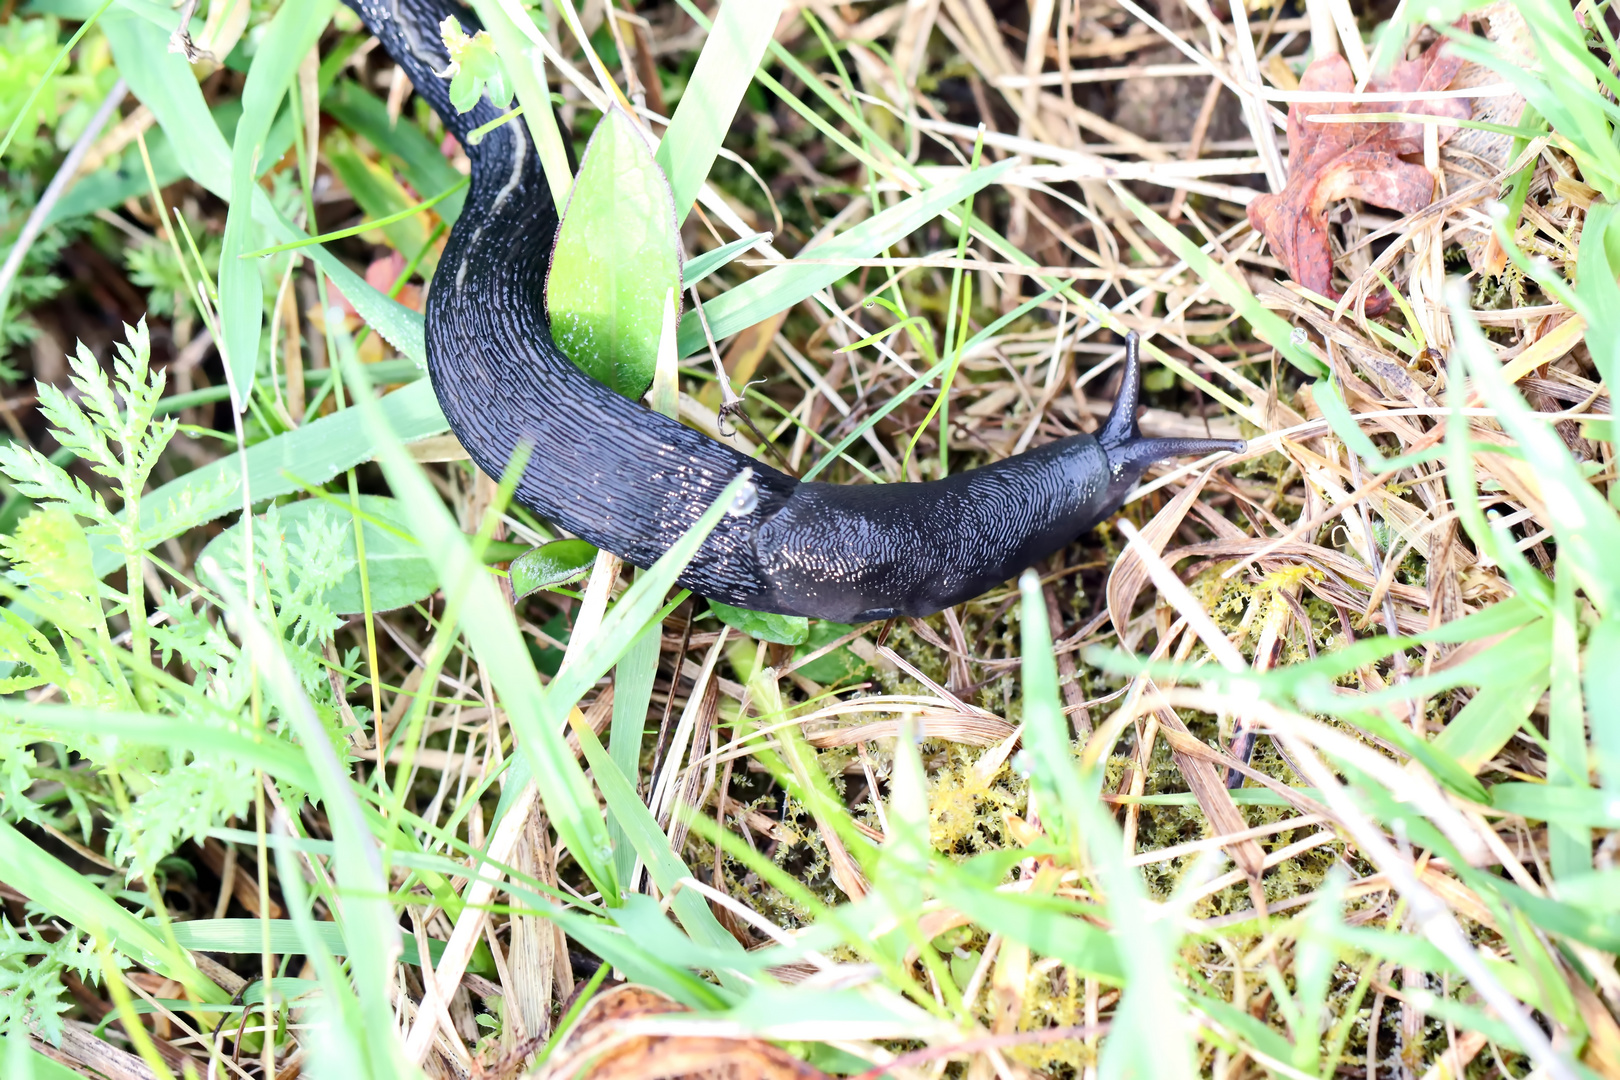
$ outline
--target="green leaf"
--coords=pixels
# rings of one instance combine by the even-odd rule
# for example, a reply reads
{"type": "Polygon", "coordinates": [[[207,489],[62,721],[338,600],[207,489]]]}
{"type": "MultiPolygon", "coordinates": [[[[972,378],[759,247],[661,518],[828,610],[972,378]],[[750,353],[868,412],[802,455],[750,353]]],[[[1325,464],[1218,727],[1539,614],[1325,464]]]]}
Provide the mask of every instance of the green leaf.
{"type": "MultiPolygon", "coordinates": [[[[180,164],[188,176],[220,198],[230,200],[232,152],[209,111],[189,66],[179,55],[167,52],[168,31],[148,20],[112,11],[102,22],[119,70],[133,91],[152,112],[169,137],[180,164]]],[[[425,365],[425,346],[422,316],[382,294],[323,246],[311,246],[304,252],[327,273],[370,326],[406,356],[425,365]]],[[[283,242],[308,238],[306,234],[288,221],[275,209],[263,188],[252,185],[252,216],[283,242]]],[[[154,20],[167,10],[152,4],[154,20]]],[[[126,6],[139,7],[134,0],[124,0],[126,6]]]]}
{"type": "Polygon", "coordinates": [[[158,937],[155,927],[124,909],[113,897],[103,892],[96,884],[46,852],[8,822],[0,818],[0,879],[14,884],[45,911],[68,924],[111,941],[119,951],[156,972],[176,980],[202,1000],[219,1004],[230,997],[197,969],[188,954],[158,937]]]}
{"type": "MultiPolygon", "coordinates": [[[[410,537],[411,519],[398,499],[362,495],[360,500],[372,610],[382,612],[394,610],[417,602],[433,594],[438,589],[438,577],[420,544],[410,537]]],[[[350,568],[343,578],[323,595],[323,602],[335,615],[361,614],[364,609],[353,529],[344,528],[341,556],[350,561],[350,568]]],[[[307,499],[276,508],[285,535],[323,515],[330,520],[347,517],[350,510],[319,499],[307,499]]],[[[225,550],[241,544],[241,522],[212,539],[203,552],[223,562],[225,550]]]]}
{"type": "Polygon", "coordinates": [[[753,611],[709,600],[710,611],[724,623],[757,640],[796,646],[805,642],[809,634],[809,620],[800,616],[787,616],[753,611]]]}
{"type": "Polygon", "coordinates": [[[587,541],[578,539],[565,539],[550,542],[528,550],[511,562],[509,569],[511,584],[515,596],[521,598],[542,589],[549,588],[579,580],[589,571],[596,557],[598,549],[587,541]]]}
{"type": "Polygon", "coordinates": [[[451,76],[450,95],[453,105],[462,113],[470,111],[486,93],[493,104],[503,109],[511,103],[513,91],[495,49],[494,41],[486,30],[481,30],[469,37],[455,16],[446,16],[440,25],[440,35],[451,57],[448,72],[451,76]]]}
{"type": "Polygon", "coordinates": [[[626,397],[639,399],[653,380],[666,295],[681,290],[681,262],[677,221],[669,187],[640,129],[622,108],[615,106],[599,121],[585,153],[557,235],[546,288],[552,334],[559,347],[578,367],[626,397]]]}
{"type": "Polygon", "coordinates": [[[1433,748],[1455,760],[1470,773],[1476,773],[1499,752],[1526,721],[1548,687],[1549,679],[1544,669],[1531,677],[1511,686],[1478,693],[1452,719],[1433,741],[1433,748]]]}
{"type": "Polygon", "coordinates": [[[772,238],[770,233],[757,233],[750,236],[740,238],[715,249],[691,258],[684,266],[683,285],[688,288],[701,281],[751,248],[761,243],[769,243],[772,238]]]}
{"type": "Polygon", "coordinates": [[[684,220],[707,176],[739,106],[770,43],[785,5],[783,0],[735,0],[721,5],[698,61],[658,149],[658,160],[670,181],[679,218],[684,220]]]}
{"type": "MultiPolygon", "coordinates": [[[[825,685],[841,683],[855,676],[868,666],[847,647],[841,647],[797,668],[798,673],[815,682],[825,685]]],[[[851,631],[853,626],[825,621],[818,621],[810,627],[806,641],[795,651],[795,660],[805,656],[851,631]]]]}
{"type": "MultiPolygon", "coordinates": [[[[174,929],[176,938],[183,947],[195,951],[234,954],[260,954],[267,935],[272,953],[299,953],[303,943],[293,919],[220,918],[195,920],[176,923],[174,929]]],[[[334,956],[346,956],[349,951],[340,924],[322,921],[314,923],[316,934],[334,956]]],[[[488,976],[495,975],[495,967],[486,945],[481,943],[467,970],[488,976]]],[[[402,962],[415,966],[421,965],[414,934],[405,934],[402,962]]],[[[447,943],[430,937],[427,942],[430,959],[436,964],[442,955],[447,943]]],[[[278,835],[269,839],[286,843],[287,838],[278,835]]]]}
{"type": "Polygon", "coordinates": [[[1620,797],[1614,793],[1592,788],[1578,788],[1526,782],[1506,782],[1492,786],[1491,803],[1496,809],[1531,819],[1578,828],[1620,828],[1620,797]]]}
{"type": "Polygon", "coordinates": [[[21,1063],[23,1068],[31,1071],[33,1080],[82,1080],[83,1075],[34,1050],[25,1039],[0,1033],[0,1061],[4,1061],[9,1065],[18,1061],[12,1055],[19,1050],[22,1056],[21,1063]]]}
{"type": "MultiPolygon", "coordinates": [[[[302,491],[304,484],[322,484],[343,471],[372,458],[376,447],[360,413],[347,409],[250,447],[246,452],[246,482],[254,502],[302,491]]],[[[242,507],[241,494],[234,494],[242,468],[241,458],[233,453],[147,493],[142,499],[140,529],[144,541],[155,543],[242,507]]],[[[410,441],[445,432],[448,426],[426,379],[383,397],[376,407],[399,437],[410,441]]],[[[121,558],[102,537],[92,537],[96,572],[101,577],[122,565],[121,558]]]]}

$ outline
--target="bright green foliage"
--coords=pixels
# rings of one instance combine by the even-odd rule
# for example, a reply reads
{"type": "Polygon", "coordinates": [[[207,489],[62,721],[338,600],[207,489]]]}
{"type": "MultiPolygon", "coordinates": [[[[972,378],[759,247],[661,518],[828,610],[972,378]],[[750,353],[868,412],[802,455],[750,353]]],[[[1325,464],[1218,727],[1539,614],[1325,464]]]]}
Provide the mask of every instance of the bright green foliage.
{"type": "Polygon", "coordinates": [[[450,56],[448,72],[451,76],[450,94],[452,102],[460,112],[469,112],[486,93],[493,105],[504,109],[512,101],[513,91],[489,33],[483,29],[469,37],[455,16],[448,16],[440,26],[441,36],[450,56]]]}
{"type": "Polygon", "coordinates": [[[805,642],[809,634],[809,621],[801,616],[788,616],[757,612],[710,600],[710,611],[723,622],[756,639],[789,645],[799,645],[805,642]]]}
{"type": "Polygon", "coordinates": [[[514,594],[521,598],[541,589],[566,584],[579,579],[589,570],[596,557],[598,548],[586,541],[577,539],[564,539],[538,546],[522,554],[510,564],[509,572],[514,594]]]}
{"type": "MultiPolygon", "coordinates": [[[[50,70],[59,50],[60,27],[57,18],[10,18],[0,25],[0,135],[16,121],[19,111],[50,70]]],[[[11,166],[30,165],[53,150],[53,137],[64,145],[75,136],[94,105],[85,106],[77,124],[68,123],[72,97],[64,83],[80,83],[84,80],[58,74],[50,76],[31,106],[32,118],[24,118],[5,156],[11,166]]]]}
{"type": "MultiPolygon", "coordinates": [[[[132,283],[148,290],[147,303],[150,315],[166,317],[176,314],[176,309],[196,313],[198,300],[190,294],[183,271],[171,245],[161,239],[146,243],[132,243],[124,248],[124,260],[132,283]]],[[[196,238],[204,269],[211,278],[217,278],[221,249],[220,237],[202,228],[200,222],[187,221],[192,235],[196,238]]]]}
{"type": "Polygon", "coordinates": [[[19,932],[5,917],[0,917],[0,1033],[25,1039],[32,1024],[48,1042],[59,1042],[62,1030],[61,1016],[75,1004],[66,995],[60,978],[65,971],[71,971],[87,984],[99,981],[101,964],[88,942],[72,930],[54,941],[45,941],[31,933],[19,932]]]}
{"type": "MultiPolygon", "coordinates": [[[[292,555],[284,596],[306,590],[305,578],[313,571],[322,581],[321,608],[340,615],[365,611],[353,530],[348,524],[346,510],[315,498],[274,508],[257,522],[260,532],[273,528],[284,541],[296,533],[300,552],[310,543],[331,542],[330,552],[319,552],[313,563],[304,562],[296,552],[292,555]]],[[[410,533],[408,515],[397,500],[378,496],[360,496],[360,503],[372,611],[390,611],[420,601],[435,592],[439,585],[430,562],[410,533]]],[[[234,568],[241,566],[242,530],[240,522],[211,541],[203,553],[234,568]]]]}
{"type": "Polygon", "coordinates": [[[306,690],[314,690],[324,682],[324,672],[315,660],[314,651],[343,622],[333,611],[325,595],[354,568],[352,528],[325,504],[301,503],[308,510],[297,511],[284,523],[279,508],[271,505],[262,516],[255,516],[253,543],[250,561],[239,528],[228,534],[233,542],[209,547],[213,562],[199,562],[205,579],[226,583],[248,597],[260,593],[266,582],[275,605],[275,620],[291,648],[287,653],[306,690]]]}
{"type": "Polygon", "coordinates": [[[559,347],[577,366],[624,396],[638,400],[653,380],[667,295],[682,288],[678,222],[668,184],[645,138],[630,115],[617,106],[603,116],[591,138],[559,229],[547,286],[552,332],[559,347]]]}

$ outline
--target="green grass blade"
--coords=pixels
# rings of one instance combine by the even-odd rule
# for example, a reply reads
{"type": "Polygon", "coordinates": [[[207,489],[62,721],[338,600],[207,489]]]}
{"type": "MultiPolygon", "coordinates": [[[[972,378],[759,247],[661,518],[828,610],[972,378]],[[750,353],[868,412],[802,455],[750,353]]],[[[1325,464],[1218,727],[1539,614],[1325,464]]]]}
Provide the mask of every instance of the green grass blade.
{"type": "Polygon", "coordinates": [[[743,97],[765,53],[784,8],[784,0],[729,0],[722,4],[689,81],[657,151],[657,160],[670,182],[678,219],[684,220],[704,182],[743,97]]]}
{"type": "Polygon", "coordinates": [[[313,237],[307,237],[285,243],[240,254],[239,259],[252,259],[318,244],[323,244],[353,236],[405,221],[417,214],[434,207],[444,200],[468,186],[469,179],[464,177],[453,185],[428,199],[378,219],[367,221],[354,226],[313,237]]]}
{"type": "Polygon", "coordinates": [[[583,871],[606,898],[619,895],[607,831],[583,772],[563,741],[562,729],[569,707],[559,707],[558,695],[543,691],[510,608],[418,465],[412,461],[374,400],[361,367],[346,356],[347,376],[353,380],[357,410],[396,495],[411,512],[423,550],[431,557],[446,592],[465,592],[465,610],[479,613],[463,625],[477,657],[486,664],[553,825],[583,871]]]}
{"type": "Polygon", "coordinates": [[[1486,404],[1497,411],[1500,424],[1514,437],[1534,471],[1551,512],[1549,523],[1559,539],[1559,560],[1567,558],[1581,585],[1605,617],[1620,617],[1620,578],[1614,573],[1613,560],[1620,547],[1620,516],[1581,473],[1566,445],[1552,427],[1537,418],[1523,398],[1506,380],[1468,305],[1466,287],[1457,281],[1447,296],[1453,307],[1457,348],[1486,404]]]}
{"type": "Polygon", "coordinates": [[[493,39],[523,110],[525,122],[538,151],[555,204],[560,208],[566,204],[572,181],[564,139],[553,112],[541,38],[530,14],[515,0],[470,0],[470,4],[493,39]]]}
{"type": "Polygon", "coordinates": [[[258,266],[238,260],[253,228],[253,193],[260,190],[256,183],[256,166],[264,153],[271,125],[304,56],[322,33],[335,6],[335,0],[286,0],[269,24],[254,56],[242,93],[243,112],[234,135],[230,167],[230,208],[227,213],[222,245],[219,282],[220,349],[242,402],[248,400],[258,360],[263,316],[263,280],[258,266]]]}
{"type": "MultiPolygon", "coordinates": [[[[419,127],[405,119],[396,124],[389,118],[386,103],[353,80],[344,80],[335,84],[322,100],[322,109],[353,133],[359,135],[396,163],[406,180],[418,191],[443,191],[463,179],[434,143],[419,127]]],[[[458,218],[465,199],[465,191],[455,191],[437,209],[441,218],[452,224],[458,218]]]]}
{"type": "MultiPolygon", "coordinates": [[[[185,174],[222,199],[229,200],[231,192],[231,151],[209,110],[188,64],[178,55],[167,52],[167,31],[141,19],[114,12],[102,21],[119,70],[137,97],[150,109],[167,135],[185,174]]],[[[425,365],[425,347],[421,316],[379,292],[323,246],[310,247],[308,256],[317,262],[371,326],[405,355],[425,365]]],[[[284,242],[306,237],[276,210],[262,187],[252,186],[252,215],[284,242]]]]}
{"type": "MultiPolygon", "coordinates": [[[[814,248],[814,263],[791,262],[774,268],[705,303],[704,308],[715,340],[729,336],[805,299],[855,271],[859,263],[874,256],[979,191],[1000,181],[1018,162],[1011,158],[982,169],[968,172],[883,210],[858,226],[814,248]]],[[[681,329],[678,348],[683,358],[707,348],[707,340],[697,320],[687,320],[681,329]]]]}
{"type": "MultiPolygon", "coordinates": [[[[374,442],[360,414],[347,409],[250,447],[246,452],[248,485],[256,501],[302,491],[304,484],[322,484],[355,465],[373,459],[374,442]]],[[[155,542],[241,508],[240,496],[232,494],[240,466],[236,455],[230,455],[161,486],[142,497],[141,532],[155,542]]],[[[375,406],[393,431],[402,439],[419,439],[444,432],[448,426],[426,379],[383,397],[375,406]]],[[[96,573],[104,576],[123,564],[121,559],[92,537],[96,573]]]]}

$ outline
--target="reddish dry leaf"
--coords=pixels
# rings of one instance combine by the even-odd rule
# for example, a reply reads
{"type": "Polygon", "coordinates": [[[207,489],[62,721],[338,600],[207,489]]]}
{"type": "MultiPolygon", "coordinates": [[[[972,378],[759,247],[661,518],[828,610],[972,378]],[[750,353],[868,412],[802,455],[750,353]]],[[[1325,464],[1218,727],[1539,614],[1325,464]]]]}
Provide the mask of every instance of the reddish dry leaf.
{"type": "Polygon", "coordinates": [[[566,1035],[540,1074],[541,1080],[559,1080],[576,1077],[580,1080],[833,1080],[829,1075],[762,1039],[740,1036],[688,1034],[641,1034],[625,1027],[630,1022],[689,1011],[657,990],[634,984],[623,984],[603,991],[586,1006],[573,1029],[566,1035]]]}
{"type": "MultiPolygon", "coordinates": [[[[1343,295],[1332,286],[1332,255],[1327,232],[1326,208],[1337,199],[1356,198],[1407,215],[1428,206],[1433,198],[1433,177],[1423,165],[1403,158],[1423,152],[1423,124],[1417,122],[1319,123],[1305,120],[1310,115],[1390,112],[1395,111],[1467,120],[1472,115],[1471,101],[1462,98],[1406,102],[1334,103],[1293,103],[1289,109],[1288,126],[1291,153],[1288,183],[1282,193],[1261,195],[1248,206],[1248,219],[1266,238],[1298,283],[1333,300],[1343,295]]],[[[1368,92],[1403,93],[1446,89],[1464,62],[1440,41],[1415,60],[1400,61],[1389,74],[1369,80],[1368,92]]],[[[1312,63],[1301,79],[1300,90],[1348,93],[1354,88],[1354,74],[1342,56],[1330,55],[1312,63]]],[[[1377,315],[1388,308],[1391,299],[1382,291],[1367,300],[1366,312],[1377,315]]],[[[1440,125],[1437,134],[1442,143],[1458,129],[1440,125]]]]}

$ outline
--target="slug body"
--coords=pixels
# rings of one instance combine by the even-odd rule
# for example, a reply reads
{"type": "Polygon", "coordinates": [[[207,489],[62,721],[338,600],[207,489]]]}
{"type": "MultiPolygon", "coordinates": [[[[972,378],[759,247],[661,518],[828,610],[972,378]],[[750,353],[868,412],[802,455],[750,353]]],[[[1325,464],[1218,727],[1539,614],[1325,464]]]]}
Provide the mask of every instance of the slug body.
{"type": "Polygon", "coordinates": [[[725,516],[680,577],[681,584],[702,596],[753,610],[856,622],[899,615],[923,616],[969,599],[1015,575],[1114,512],[1148,464],[1171,456],[1242,450],[1242,441],[1143,439],[1136,430],[1138,359],[1134,334],[1118,402],[1101,432],[1062,439],[998,463],[933,482],[850,486],[798,481],[618,394],[581,371],[553,344],[545,313],[543,291],[559,216],[524,123],[509,121],[467,146],[467,133],[501,115],[486,97],[465,115],[450,104],[439,23],[450,14],[475,33],[475,18],[452,0],[346,0],[462,143],[472,163],[470,191],[434,276],[425,315],[429,375],[449,424],[481,470],[499,477],[522,444],[532,447],[515,495],[519,503],[637,566],[648,567],[691,527],[731,480],[749,469],[757,494],[749,510],[725,516]]]}

